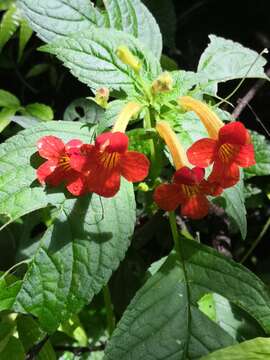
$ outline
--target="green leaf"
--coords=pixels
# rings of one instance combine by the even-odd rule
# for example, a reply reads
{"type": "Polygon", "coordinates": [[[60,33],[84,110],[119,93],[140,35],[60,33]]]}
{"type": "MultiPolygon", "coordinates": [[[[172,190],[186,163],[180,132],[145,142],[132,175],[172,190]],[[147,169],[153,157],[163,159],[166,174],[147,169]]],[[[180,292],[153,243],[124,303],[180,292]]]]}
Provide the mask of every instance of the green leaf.
{"type": "Polygon", "coordinates": [[[15,5],[14,4],[10,6],[10,7],[4,14],[0,24],[0,52],[1,52],[3,48],[16,31],[19,25],[20,15],[19,17],[18,11],[15,5]]]}
{"type": "Polygon", "coordinates": [[[209,35],[210,43],[204,52],[201,56],[198,67],[198,73],[206,77],[210,81],[217,83],[235,79],[247,77],[248,78],[267,78],[264,72],[264,65],[266,64],[266,60],[256,52],[247,48],[236,42],[212,35],[209,35]]]}
{"type": "Polygon", "coordinates": [[[78,79],[92,88],[97,90],[101,87],[107,87],[114,90],[123,90],[127,92],[135,91],[135,75],[132,69],[120,61],[116,54],[118,47],[124,44],[129,47],[130,51],[142,62],[141,75],[151,81],[160,73],[161,69],[158,61],[147,50],[143,49],[139,42],[134,37],[119,31],[93,28],[89,31],[81,32],[42,47],[42,50],[56,55],[71,71],[78,79]]]}
{"type": "MultiPolygon", "coordinates": [[[[22,316],[24,315],[18,317],[17,324],[17,329],[19,336],[19,338],[23,345],[25,352],[28,352],[32,347],[38,343],[43,340],[46,335],[40,328],[36,320],[29,316],[22,316]]],[[[37,356],[37,360],[56,360],[56,355],[49,339],[42,347],[39,352],[37,356]]]]}
{"type": "Polygon", "coordinates": [[[251,340],[232,346],[226,348],[215,352],[203,358],[202,360],[217,360],[215,359],[224,360],[265,360],[270,358],[270,338],[257,338],[252,340],[251,340]]]}
{"type": "Polygon", "coordinates": [[[9,7],[13,4],[15,0],[1,0],[0,7],[0,11],[9,9],[9,7]]]}
{"type": "Polygon", "coordinates": [[[17,108],[2,108],[4,109],[0,110],[0,133],[9,125],[12,120],[12,116],[15,115],[17,108]]]}
{"type": "Polygon", "coordinates": [[[94,124],[98,124],[103,119],[104,115],[104,109],[102,108],[92,101],[88,99],[83,98],[79,98],[79,99],[74,100],[66,109],[64,113],[64,120],[67,121],[79,121],[85,123],[94,124]]]}
{"type": "Polygon", "coordinates": [[[107,27],[123,31],[140,39],[159,59],[162,49],[162,41],[159,28],[154,18],[140,0],[107,0],[104,4],[107,11],[101,11],[89,0],[69,0],[68,2],[63,0],[51,0],[49,5],[46,3],[38,3],[34,0],[19,0],[18,3],[22,8],[33,29],[37,32],[38,36],[46,42],[51,42],[60,37],[64,37],[70,34],[83,31],[89,29],[94,26],[99,27],[107,27]]]}
{"type": "Polygon", "coordinates": [[[84,305],[89,303],[94,295],[99,292],[123,258],[130,242],[134,227],[135,219],[135,205],[132,185],[126,182],[122,182],[121,190],[114,198],[104,199],[94,194],[76,199],[67,199],[62,203],[57,217],[54,223],[45,234],[27,272],[13,306],[14,310],[18,312],[29,312],[38,317],[42,327],[47,331],[54,331],[60,323],[66,320],[73,314],[78,312],[84,305]]]}
{"type": "Polygon", "coordinates": [[[138,38],[144,44],[146,49],[150,49],[159,59],[161,54],[162,48],[162,40],[160,31],[155,19],[140,0],[106,0],[104,4],[107,11],[107,15],[109,22],[109,27],[119,30],[122,30],[138,38]]]}
{"type": "MultiPolygon", "coordinates": [[[[31,157],[37,150],[36,143],[42,136],[49,135],[57,136],[66,141],[76,138],[80,139],[86,143],[90,141],[93,131],[85,127],[82,127],[82,123],[57,121],[55,122],[42,123],[27,130],[21,132],[17,135],[8,139],[5,143],[0,145],[0,213],[8,216],[10,222],[28,213],[41,208],[46,207],[48,203],[53,201],[57,194],[50,197],[46,196],[46,191],[40,186],[30,186],[36,179],[35,170],[31,163],[31,157]]],[[[60,192],[58,196],[61,196],[60,192]]]]}
{"type": "Polygon", "coordinates": [[[4,90],[0,89],[0,107],[18,107],[20,106],[20,102],[18,98],[16,96],[9,92],[4,90]]]}
{"type": "Polygon", "coordinates": [[[4,360],[4,359],[15,360],[24,360],[25,358],[25,353],[22,345],[20,341],[16,337],[12,336],[9,340],[9,341],[5,347],[0,353],[0,358],[4,360]]]}
{"type": "Polygon", "coordinates": [[[53,120],[54,115],[51,107],[44,104],[38,103],[32,103],[34,104],[30,104],[25,107],[26,113],[31,116],[42,120],[44,121],[48,121],[53,120]]]}
{"type": "Polygon", "coordinates": [[[220,327],[203,314],[198,308],[197,302],[206,294],[213,292],[220,294],[255,318],[268,334],[270,333],[270,296],[269,289],[253,274],[249,270],[229,259],[224,257],[212,249],[196,242],[185,239],[180,239],[181,253],[181,262],[174,253],[169,256],[167,261],[155,275],[151,277],[138,292],[127,309],[119,323],[105,352],[105,360],[124,359],[134,360],[143,359],[193,360],[198,359],[217,349],[234,343],[234,339],[220,327]]]}
{"type": "Polygon", "coordinates": [[[246,213],[244,193],[244,188],[243,181],[241,180],[235,186],[225,190],[221,196],[225,201],[224,207],[226,212],[235,222],[235,223],[240,230],[243,239],[245,239],[247,234],[247,224],[246,213]]]}
{"type": "Polygon", "coordinates": [[[21,285],[19,281],[10,280],[9,276],[4,277],[6,278],[1,277],[0,280],[0,311],[6,310],[11,308],[12,307],[17,294],[19,290],[21,285]]]}
{"type": "Polygon", "coordinates": [[[244,169],[244,172],[245,178],[250,178],[254,176],[265,176],[270,175],[270,142],[264,136],[253,131],[254,132],[251,132],[252,139],[252,143],[254,144],[255,155],[256,161],[256,165],[253,166],[248,168],[244,169]]]}
{"type": "Polygon", "coordinates": [[[25,19],[21,19],[20,23],[19,42],[19,49],[18,56],[19,62],[22,57],[24,50],[31,37],[33,33],[32,29],[29,27],[28,23],[25,19]]]}
{"type": "Polygon", "coordinates": [[[214,321],[228,333],[237,341],[243,341],[260,336],[264,336],[265,334],[256,322],[245,312],[233,304],[230,303],[227,299],[220,295],[211,293],[205,295],[198,301],[199,309],[207,315],[210,319],[214,321]]]}

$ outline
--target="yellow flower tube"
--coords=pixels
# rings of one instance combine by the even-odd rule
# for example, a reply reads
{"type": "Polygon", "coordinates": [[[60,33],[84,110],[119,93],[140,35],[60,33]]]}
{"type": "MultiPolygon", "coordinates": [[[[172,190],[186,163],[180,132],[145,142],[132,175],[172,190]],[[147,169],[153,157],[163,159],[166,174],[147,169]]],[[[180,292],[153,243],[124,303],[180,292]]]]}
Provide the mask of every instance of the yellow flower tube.
{"type": "Polygon", "coordinates": [[[164,140],[169,149],[170,153],[171,153],[176,170],[180,169],[184,166],[189,166],[189,163],[184,149],[180,143],[177,137],[177,136],[170,126],[166,121],[159,121],[156,126],[156,129],[159,134],[164,140]]]}
{"type": "Polygon", "coordinates": [[[127,47],[123,45],[117,48],[116,53],[119,59],[125,64],[129,66],[138,74],[141,68],[141,64],[139,60],[135,57],[127,47]]]}
{"type": "Polygon", "coordinates": [[[220,128],[224,126],[224,124],[219,118],[212,110],[209,106],[202,102],[191,97],[187,96],[183,96],[178,99],[179,105],[183,107],[186,110],[195,112],[198,116],[205,127],[210,137],[214,139],[217,139],[220,128]]]}
{"type": "Polygon", "coordinates": [[[125,132],[128,124],[131,118],[135,115],[141,110],[142,106],[141,104],[134,102],[129,102],[128,104],[124,106],[124,107],[120,113],[117,118],[114,126],[112,130],[112,132],[125,132]]]}

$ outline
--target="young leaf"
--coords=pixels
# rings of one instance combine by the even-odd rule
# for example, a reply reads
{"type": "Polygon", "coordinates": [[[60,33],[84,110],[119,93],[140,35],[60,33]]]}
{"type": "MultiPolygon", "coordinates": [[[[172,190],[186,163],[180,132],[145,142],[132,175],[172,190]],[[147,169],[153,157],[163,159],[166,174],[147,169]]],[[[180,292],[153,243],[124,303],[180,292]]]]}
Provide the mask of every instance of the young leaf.
{"type": "Polygon", "coordinates": [[[144,49],[138,41],[132,36],[128,35],[123,32],[112,30],[93,28],[91,30],[75,34],[42,47],[42,50],[56,55],[71,71],[78,79],[89,86],[94,89],[98,89],[102,87],[107,87],[114,90],[123,90],[127,92],[135,92],[135,77],[132,69],[120,61],[116,54],[118,47],[125,44],[129,49],[139,60],[142,64],[141,74],[151,82],[161,71],[159,63],[156,58],[153,57],[151,53],[144,49]]]}
{"type": "Polygon", "coordinates": [[[18,61],[19,59],[19,62],[22,57],[25,47],[30,39],[33,33],[32,29],[29,27],[28,23],[25,19],[21,19],[20,22],[19,40],[19,44],[18,61]]]}
{"type": "Polygon", "coordinates": [[[48,135],[52,135],[60,137],[65,141],[77,138],[89,143],[94,130],[89,131],[87,127],[82,127],[82,123],[76,122],[66,122],[58,121],[54,122],[42,123],[27,130],[21,132],[0,145],[0,213],[8,216],[10,222],[28,213],[46,206],[50,202],[54,200],[53,198],[48,198],[44,189],[40,186],[30,186],[36,179],[35,169],[32,165],[31,156],[37,151],[36,142],[43,136],[48,135]]]}
{"type": "Polygon", "coordinates": [[[12,116],[16,113],[17,108],[16,107],[14,108],[4,108],[1,110],[0,111],[0,133],[9,125],[12,120],[12,116]]]}
{"type": "Polygon", "coordinates": [[[15,5],[14,4],[10,6],[10,7],[6,12],[3,17],[0,24],[0,52],[1,52],[3,48],[8,41],[13,35],[16,31],[19,25],[20,15],[19,17],[18,11],[15,5]]]}
{"type": "Polygon", "coordinates": [[[215,359],[224,360],[238,360],[242,359],[247,360],[265,360],[270,358],[270,338],[256,338],[251,340],[232,346],[217,351],[207,356],[202,358],[202,360],[217,360],[215,359]]]}
{"type": "Polygon", "coordinates": [[[38,76],[42,74],[48,70],[50,66],[49,65],[48,63],[40,63],[35,65],[30,69],[26,75],[26,78],[29,78],[38,76]]]}
{"type": "Polygon", "coordinates": [[[122,359],[137,360],[139,355],[141,359],[167,359],[174,360],[197,359],[212,352],[214,348],[218,349],[236,341],[198,309],[197,303],[205,294],[213,292],[218,293],[243,309],[255,318],[268,334],[270,331],[270,294],[268,288],[253,274],[242,266],[229,259],[222,256],[212,249],[187,239],[181,239],[181,262],[174,254],[170,255],[167,261],[155,275],[147,281],[145,285],[138,292],[121,319],[105,352],[105,360],[122,359]]]}
{"type": "Polygon", "coordinates": [[[159,28],[155,20],[146,7],[142,4],[140,0],[107,0],[104,4],[107,11],[101,11],[89,0],[69,0],[68,2],[63,0],[51,0],[50,3],[38,3],[34,0],[19,0],[18,3],[22,8],[33,29],[37,32],[38,36],[46,42],[51,42],[61,37],[74,33],[89,29],[93,26],[100,27],[107,27],[123,31],[136,37],[146,44],[146,47],[151,48],[152,52],[159,58],[162,50],[162,41],[159,28]]]}
{"type": "Polygon", "coordinates": [[[78,312],[84,305],[89,303],[94,295],[99,292],[109,279],[112,273],[118,266],[128,248],[134,227],[135,219],[135,204],[132,185],[126,182],[122,182],[121,190],[114,198],[104,199],[94,194],[74,199],[65,199],[60,205],[58,215],[54,223],[45,234],[35,255],[14,302],[13,309],[18,312],[29,312],[38,317],[43,329],[47,331],[54,331],[60,323],[66,320],[73,314],[78,312]]]}
{"type": "Polygon", "coordinates": [[[18,107],[20,106],[20,102],[18,98],[16,96],[9,92],[4,90],[0,89],[0,107],[18,107]]]}
{"type": "Polygon", "coordinates": [[[264,72],[264,65],[266,64],[266,60],[256,52],[247,48],[236,42],[212,35],[209,35],[210,43],[204,52],[201,56],[198,67],[198,73],[205,76],[210,81],[217,83],[235,79],[247,77],[248,78],[267,78],[264,72]]]}
{"type": "Polygon", "coordinates": [[[270,175],[270,142],[262,135],[255,132],[251,133],[252,138],[252,142],[254,145],[255,154],[256,160],[256,165],[253,166],[249,168],[244,169],[244,172],[245,178],[250,178],[254,176],[265,176],[270,175]]]}
{"type": "Polygon", "coordinates": [[[42,120],[44,121],[48,121],[53,120],[54,115],[52,110],[51,107],[44,104],[38,103],[34,103],[26,106],[25,109],[26,113],[31,116],[42,120]]]}

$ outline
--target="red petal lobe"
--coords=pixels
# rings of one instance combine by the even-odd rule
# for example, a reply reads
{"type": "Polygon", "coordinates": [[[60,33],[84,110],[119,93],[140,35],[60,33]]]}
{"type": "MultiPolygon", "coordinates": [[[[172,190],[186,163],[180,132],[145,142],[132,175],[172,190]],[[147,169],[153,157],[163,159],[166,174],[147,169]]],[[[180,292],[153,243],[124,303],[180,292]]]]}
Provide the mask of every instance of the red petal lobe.
{"type": "Polygon", "coordinates": [[[51,160],[55,160],[59,159],[64,152],[65,150],[65,146],[61,139],[58,138],[54,136],[45,136],[40,139],[37,143],[38,151],[40,156],[46,159],[51,160]]]}
{"type": "Polygon", "coordinates": [[[190,163],[197,166],[202,167],[206,167],[210,165],[214,160],[216,152],[217,142],[216,140],[212,139],[205,138],[197,141],[187,150],[187,156],[190,163]]]}
{"type": "Polygon", "coordinates": [[[162,209],[166,211],[172,211],[176,209],[180,204],[183,200],[183,196],[181,192],[181,190],[179,186],[175,184],[163,184],[161,185],[160,185],[156,188],[153,196],[154,200],[158,206],[162,209]]]}
{"type": "Polygon", "coordinates": [[[145,155],[138,152],[132,151],[128,151],[120,157],[120,169],[121,175],[125,177],[128,181],[135,182],[141,181],[145,179],[147,177],[149,170],[150,163],[146,156],[145,155]]]}
{"type": "Polygon", "coordinates": [[[209,202],[207,198],[203,195],[199,195],[189,198],[181,207],[181,214],[188,217],[192,219],[200,219],[204,217],[208,214],[209,208],[209,202]]]}
{"type": "Polygon", "coordinates": [[[254,149],[254,148],[253,144],[246,144],[248,145],[241,146],[239,151],[237,155],[234,160],[238,165],[245,168],[246,167],[252,166],[256,164],[254,149]]]}
{"type": "Polygon", "coordinates": [[[249,143],[250,139],[249,133],[248,132],[244,125],[240,122],[235,121],[225,125],[220,129],[219,134],[219,143],[222,144],[226,143],[240,145],[244,145],[249,143]]]}

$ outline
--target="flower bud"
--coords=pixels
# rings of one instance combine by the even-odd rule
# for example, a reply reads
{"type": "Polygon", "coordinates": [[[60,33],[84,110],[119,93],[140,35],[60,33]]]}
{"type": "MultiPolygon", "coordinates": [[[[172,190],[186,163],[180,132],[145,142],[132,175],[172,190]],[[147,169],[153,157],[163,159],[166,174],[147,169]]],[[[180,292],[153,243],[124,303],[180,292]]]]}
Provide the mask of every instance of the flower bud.
{"type": "Polygon", "coordinates": [[[128,102],[130,103],[126,104],[119,114],[117,118],[114,126],[112,130],[112,132],[125,132],[129,121],[130,121],[130,119],[140,111],[142,107],[142,105],[135,102],[128,102]]]}
{"type": "Polygon", "coordinates": [[[149,190],[149,186],[144,182],[140,182],[142,183],[139,183],[137,188],[138,190],[144,192],[148,192],[149,190]]]}
{"type": "Polygon", "coordinates": [[[95,102],[100,106],[105,109],[107,108],[108,104],[109,97],[110,93],[109,89],[106,87],[104,87],[97,90],[96,95],[94,99],[95,102]]]}
{"type": "Polygon", "coordinates": [[[171,91],[173,87],[173,79],[169,72],[164,72],[153,82],[152,87],[152,91],[154,94],[158,93],[167,92],[171,91]]]}
{"type": "Polygon", "coordinates": [[[126,46],[121,46],[117,49],[116,53],[119,59],[125,64],[129,66],[138,74],[141,68],[141,64],[140,61],[136,58],[126,46]]]}

